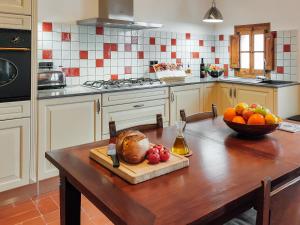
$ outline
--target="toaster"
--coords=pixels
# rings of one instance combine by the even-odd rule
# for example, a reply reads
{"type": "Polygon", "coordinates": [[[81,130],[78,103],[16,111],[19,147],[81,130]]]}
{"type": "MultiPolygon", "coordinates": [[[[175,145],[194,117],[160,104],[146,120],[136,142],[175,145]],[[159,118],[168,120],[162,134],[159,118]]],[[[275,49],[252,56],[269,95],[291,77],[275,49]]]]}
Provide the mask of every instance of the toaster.
{"type": "Polygon", "coordinates": [[[53,71],[49,70],[47,71],[40,71],[38,74],[38,88],[39,90],[46,89],[51,89],[62,88],[66,87],[66,79],[65,74],[61,71],[53,71]]]}

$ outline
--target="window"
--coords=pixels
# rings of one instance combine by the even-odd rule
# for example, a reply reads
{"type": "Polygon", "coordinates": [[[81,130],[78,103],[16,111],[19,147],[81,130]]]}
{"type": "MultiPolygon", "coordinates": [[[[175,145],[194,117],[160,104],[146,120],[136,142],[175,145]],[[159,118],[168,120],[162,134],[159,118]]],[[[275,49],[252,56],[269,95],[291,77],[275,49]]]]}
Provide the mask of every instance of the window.
{"type": "Polygon", "coordinates": [[[270,33],[270,23],[265,24],[259,24],[251,25],[235,26],[235,34],[231,38],[231,66],[235,71],[236,76],[245,76],[249,77],[258,75],[263,73],[264,65],[266,61],[266,70],[273,70],[274,50],[274,43],[272,35],[270,33]]]}

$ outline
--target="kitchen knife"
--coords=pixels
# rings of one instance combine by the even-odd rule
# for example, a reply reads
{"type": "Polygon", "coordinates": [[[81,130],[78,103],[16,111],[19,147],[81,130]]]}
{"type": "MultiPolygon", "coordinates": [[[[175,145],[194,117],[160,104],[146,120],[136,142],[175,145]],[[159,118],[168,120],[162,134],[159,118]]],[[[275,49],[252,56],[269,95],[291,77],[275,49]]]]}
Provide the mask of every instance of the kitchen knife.
{"type": "Polygon", "coordinates": [[[112,160],[113,164],[114,169],[115,168],[118,168],[120,165],[118,156],[116,150],[116,144],[112,143],[111,142],[108,146],[108,153],[107,151],[108,156],[110,156],[112,160]]]}

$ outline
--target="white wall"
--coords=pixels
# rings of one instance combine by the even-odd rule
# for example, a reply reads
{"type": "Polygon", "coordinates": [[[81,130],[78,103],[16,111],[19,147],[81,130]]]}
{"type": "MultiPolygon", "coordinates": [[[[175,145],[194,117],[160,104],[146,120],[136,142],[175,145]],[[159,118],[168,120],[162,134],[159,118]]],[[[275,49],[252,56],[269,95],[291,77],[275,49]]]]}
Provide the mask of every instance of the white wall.
{"type": "MultiPolygon", "coordinates": [[[[135,16],[137,21],[155,22],[164,24],[163,30],[167,30],[179,32],[204,33],[212,33],[214,29],[213,25],[208,25],[202,22],[202,18],[210,5],[210,0],[135,0],[135,16]]],[[[38,13],[39,21],[49,21],[61,23],[75,23],[77,20],[97,17],[98,11],[98,0],[38,0],[38,13]]]]}
{"type": "Polygon", "coordinates": [[[276,31],[285,30],[298,30],[298,59],[297,63],[298,67],[298,76],[300,81],[300,54],[299,50],[300,44],[300,15],[299,11],[300,7],[300,0],[217,0],[217,6],[223,14],[225,20],[224,23],[220,24],[215,27],[217,33],[232,34],[234,25],[250,24],[254,23],[271,22],[272,30],[276,31]]]}

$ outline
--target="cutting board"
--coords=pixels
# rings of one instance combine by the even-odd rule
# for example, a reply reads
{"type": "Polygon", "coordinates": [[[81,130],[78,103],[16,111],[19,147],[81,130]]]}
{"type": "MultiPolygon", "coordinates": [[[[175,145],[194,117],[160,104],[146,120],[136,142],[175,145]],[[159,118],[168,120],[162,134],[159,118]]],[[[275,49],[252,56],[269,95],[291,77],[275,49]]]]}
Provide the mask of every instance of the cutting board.
{"type": "Polygon", "coordinates": [[[100,164],[119,176],[127,181],[132,184],[137,184],[172,172],[189,166],[189,160],[182,156],[175,154],[171,153],[170,158],[167,162],[162,162],[158,164],[154,165],[150,165],[147,160],[139,164],[135,165],[126,163],[121,161],[119,168],[114,168],[111,158],[107,155],[107,151],[108,147],[104,146],[90,150],[90,157],[100,164]]]}

